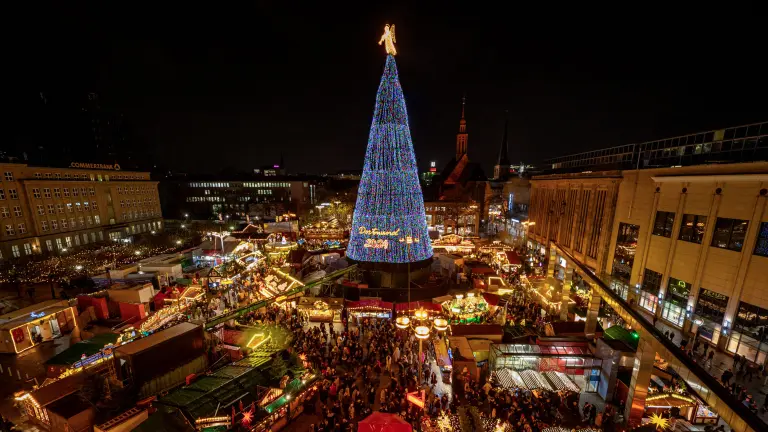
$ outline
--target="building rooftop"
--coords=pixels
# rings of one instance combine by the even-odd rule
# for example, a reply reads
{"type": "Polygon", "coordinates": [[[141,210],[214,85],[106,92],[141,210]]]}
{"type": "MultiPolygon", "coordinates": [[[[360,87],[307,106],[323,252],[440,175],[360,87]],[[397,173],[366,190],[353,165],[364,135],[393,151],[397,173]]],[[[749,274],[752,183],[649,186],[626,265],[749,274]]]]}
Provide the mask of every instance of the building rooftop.
{"type": "Polygon", "coordinates": [[[708,164],[716,164],[761,161],[768,160],[768,121],[764,122],[707,131],[644,142],[624,145],[563,156],[548,160],[544,168],[544,172],[581,172],[595,170],[639,169],[708,164]]]}

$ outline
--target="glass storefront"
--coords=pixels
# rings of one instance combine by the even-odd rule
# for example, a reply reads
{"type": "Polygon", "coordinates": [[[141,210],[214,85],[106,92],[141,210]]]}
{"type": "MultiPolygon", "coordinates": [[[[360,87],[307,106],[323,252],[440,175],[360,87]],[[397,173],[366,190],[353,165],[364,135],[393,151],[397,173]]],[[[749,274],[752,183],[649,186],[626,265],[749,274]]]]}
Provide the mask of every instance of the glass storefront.
{"type": "Polygon", "coordinates": [[[614,255],[611,275],[629,284],[639,235],[639,225],[634,225],[620,222],[614,255]]]}
{"type": "Polygon", "coordinates": [[[613,279],[610,283],[610,288],[615,292],[623,299],[626,301],[628,297],[629,285],[623,281],[618,279],[613,279]]]}
{"type": "Polygon", "coordinates": [[[641,291],[641,295],[639,305],[650,312],[655,313],[658,303],[658,297],[650,293],[645,291],[641,291]]]}
{"type": "Polygon", "coordinates": [[[729,352],[737,353],[745,358],[758,364],[763,364],[768,356],[768,335],[766,335],[766,325],[768,325],[768,310],[744,302],[740,302],[732,334],[727,348],[729,352]]]}
{"type": "Polygon", "coordinates": [[[688,298],[691,288],[691,284],[675,278],[670,277],[669,280],[666,298],[664,301],[664,306],[662,310],[662,318],[676,326],[682,327],[684,321],[688,298]]]}
{"type": "Polygon", "coordinates": [[[645,269],[641,289],[641,295],[639,305],[650,312],[655,313],[657,308],[658,304],[662,275],[659,273],[649,269],[645,269]]]}
{"type": "Polygon", "coordinates": [[[695,317],[694,322],[699,325],[698,333],[703,338],[716,343],[719,338],[719,332],[715,332],[716,326],[722,324],[729,297],[711,290],[701,288],[695,310],[695,317]]]}

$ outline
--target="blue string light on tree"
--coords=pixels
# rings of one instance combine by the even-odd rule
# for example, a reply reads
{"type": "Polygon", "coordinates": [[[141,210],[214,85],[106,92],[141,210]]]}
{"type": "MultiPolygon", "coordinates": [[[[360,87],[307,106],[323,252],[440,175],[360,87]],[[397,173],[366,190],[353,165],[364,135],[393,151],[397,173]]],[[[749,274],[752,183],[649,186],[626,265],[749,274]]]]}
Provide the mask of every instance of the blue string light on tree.
{"type": "Polygon", "coordinates": [[[353,218],[347,255],[354,260],[366,262],[398,263],[417,262],[430,258],[433,254],[428,234],[422,193],[419,182],[416,161],[411,138],[405,102],[394,56],[394,32],[386,31],[382,38],[386,43],[388,55],[378,91],[359,190],[353,218]]]}

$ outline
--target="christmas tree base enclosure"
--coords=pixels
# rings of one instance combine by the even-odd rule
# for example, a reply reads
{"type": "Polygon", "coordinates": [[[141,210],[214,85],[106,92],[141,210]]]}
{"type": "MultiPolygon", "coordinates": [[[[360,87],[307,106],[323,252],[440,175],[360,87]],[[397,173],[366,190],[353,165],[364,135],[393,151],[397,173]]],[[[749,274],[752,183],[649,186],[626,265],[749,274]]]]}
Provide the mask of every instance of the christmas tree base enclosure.
{"type": "MultiPolygon", "coordinates": [[[[389,271],[370,269],[362,265],[362,283],[363,287],[345,284],[345,298],[354,300],[363,297],[378,297],[386,301],[399,303],[408,301],[408,269],[401,271],[389,271]]],[[[411,301],[431,299],[445,295],[448,291],[449,286],[448,279],[439,277],[432,278],[432,271],[430,266],[414,269],[412,263],[411,274],[411,284],[410,297],[411,301]]]]}

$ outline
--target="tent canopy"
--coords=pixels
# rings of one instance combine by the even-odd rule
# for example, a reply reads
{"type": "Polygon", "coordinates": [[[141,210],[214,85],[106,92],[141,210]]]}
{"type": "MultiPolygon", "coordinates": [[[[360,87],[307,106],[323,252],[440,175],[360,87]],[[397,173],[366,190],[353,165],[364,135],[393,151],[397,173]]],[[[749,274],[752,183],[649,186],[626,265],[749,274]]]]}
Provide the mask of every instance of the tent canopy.
{"type": "Polygon", "coordinates": [[[518,255],[515,251],[505,251],[506,257],[510,265],[521,265],[522,263],[518,255]]]}
{"type": "Polygon", "coordinates": [[[358,432],[379,432],[383,431],[392,432],[412,432],[412,428],[410,424],[395,414],[383,413],[376,411],[358,423],[358,432]]]}
{"type": "Polygon", "coordinates": [[[407,311],[413,311],[418,310],[423,308],[426,311],[442,312],[442,306],[439,304],[431,302],[415,301],[416,302],[404,303],[400,303],[396,304],[396,312],[407,311]]]}
{"type": "Polygon", "coordinates": [[[363,299],[365,300],[353,301],[346,301],[346,308],[363,308],[365,307],[392,310],[393,304],[390,302],[386,302],[376,299],[363,299]]]}

